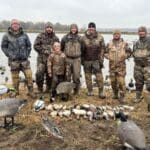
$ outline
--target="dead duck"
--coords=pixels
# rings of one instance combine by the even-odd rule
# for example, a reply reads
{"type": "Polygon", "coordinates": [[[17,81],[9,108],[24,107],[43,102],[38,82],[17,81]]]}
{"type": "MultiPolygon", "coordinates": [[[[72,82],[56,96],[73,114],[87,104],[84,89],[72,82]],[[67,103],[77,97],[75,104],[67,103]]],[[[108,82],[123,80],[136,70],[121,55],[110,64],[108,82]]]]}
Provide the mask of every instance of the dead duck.
{"type": "Polygon", "coordinates": [[[44,115],[42,115],[42,124],[43,126],[48,132],[49,133],[55,137],[59,139],[63,139],[63,137],[59,129],[56,124],[49,119],[48,116],[44,115]]]}
{"type": "Polygon", "coordinates": [[[14,126],[14,117],[19,110],[27,103],[27,100],[19,100],[12,98],[14,99],[9,99],[11,98],[7,99],[0,100],[0,117],[4,117],[4,127],[6,127],[10,126],[10,123],[7,122],[7,118],[11,118],[11,126],[14,126]]]}
{"type": "Polygon", "coordinates": [[[34,102],[33,107],[34,111],[36,111],[36,112],[41,110],[45,108],[44,96],[42,95],[39,99],[34,102]]]}
{"type": "Polygon", "coordinates": [[[86,110],[80,109],[72,109],[71,112],[72,110],[72,114],[74,114],[77,118],[78,120],[80,117],[81,116],[85,117],[87,113],[86,110]]]}
{"type": "Polygon", "coordinates": [[[13,88],[10,88],[5,85],[0,85],[0,94],[2,99],[2,95],[10,92],[10,91],[15,92],[17,91],[13,88]]]}
{"type": "Polygon", "coordinates": [[[145,135],[144,134],[142,130],[131,120],[127,120],[127,116],[124,116],[126,115],[122,112],[120,112],[115,114],[116,118],[120,119],[119,121],[117,130],[118,134],[119,137],[124,146],[124,147],[129,148],[133,150],[147,150],[146,145],[145,135]]]}

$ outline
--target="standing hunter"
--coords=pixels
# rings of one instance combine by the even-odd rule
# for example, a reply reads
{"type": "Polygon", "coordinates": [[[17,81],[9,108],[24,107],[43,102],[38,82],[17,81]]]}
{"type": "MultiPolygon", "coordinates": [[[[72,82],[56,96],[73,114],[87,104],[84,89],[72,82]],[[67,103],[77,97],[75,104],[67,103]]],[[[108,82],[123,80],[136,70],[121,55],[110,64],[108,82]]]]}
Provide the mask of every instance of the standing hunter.
{"type": "Polygon", "coordinates": [[[105,55],[106,59],[110,60],[109,61],[109,68],[111,83],[112,88],[113,92],[113,99],[118,99],[119,97],[120,102],[123,103],[125,102],[125,98],[124,100],[126,89],[125,81],[126,69],[126,65],[125,60],[129,58],[131,55],[131,50],[129,46],[128,47],[128,43],[123,40],[123,38],[121,38],[121,31],[119,30],[115,30],[113,33],[113,38],[108,44],[106,48],[105,55]]]}
{"type": "Polygon", "coordinates": [[[16,95],[19,95],[19,73],[21,70],[24,74],[27,82],[28,91],[28,95],[34,98],[35,96],[34,92],[33,91],[32,72],[30,67],[30,63],[28,59],[30,55],[31,49],[31,44],[27,34],[24,33],[19,21],[15,19],[14,18],[11,22],[10,26],[8,29],[8,31],[3,37],[1,45],[2,50],[7,57],[8,57],[8,61],[11,71],[13,85],[16,90],[16,95]]]}
{"type": "Polygon", "coordinates": [[[85,78],[88,91],[87,95],[90,96],[94,95],[93,94],[92,79],[92,75],[93,73],[96,77],[96,81],[99,89],[99,98],[104,99],[105,97],[105,95],[103,93],[103,77],[102,72],[104,56],[105,45],[103,37],[96,31],[96,27],[95,23],[91,22],[88,25],[88,29],[85,33],[85,34],[82,38],[82,63],[84,67],[85,74],[85,78]]]}
{"type": "Polygon", "coordinates": [[[45,76],[46,78],[46,91],[44,92],[50,92],[51,84],[52,80],[48,75],[47,65],[47,61],[48,57],[51,52],[52,47],[53,43],[59,41],[59,38],[55,35],[52,24],[48,22],[48,23],[45,24],[45,31],[39,34],[35,40],[34,44],[34,48],[37,53],[38,53],[37,60],[37,67],[36,78],[36,82],[38,89],[39,93],[43,93],[43,87],[45,76]]]}
{"type": "Polygon", "coordinates": [[[66,60],[68,68],[66,69],[69,71],[67,77],[67,81],[71,82],[71,76],[74,84],[75,83],[74,93],[75,95],[79,93],[80,81],[80,77],[81,61],[81,37],[82,36],[78,35],[78,26],[76,24],[72,24],[70,27],[70,32],[62,38],[61,42],[62,52],[63,50],[66,56],[66,60]]]}
{"type": "Polygon", "coordinates": [[[134,77],[136,82],[135,87],[136,85],[136,95],[135,102],[139,102],[143,99],[142,94],[144,83],[146,84],[146,88],[150,93],[150,37],[147,36],[147,31],[146,27],[142,27],[144,26],[140,27],[139,28],[138,30],[139,40],[136,41],[133,47],[133,55],[135,64],[134,69],[134,77]]]}

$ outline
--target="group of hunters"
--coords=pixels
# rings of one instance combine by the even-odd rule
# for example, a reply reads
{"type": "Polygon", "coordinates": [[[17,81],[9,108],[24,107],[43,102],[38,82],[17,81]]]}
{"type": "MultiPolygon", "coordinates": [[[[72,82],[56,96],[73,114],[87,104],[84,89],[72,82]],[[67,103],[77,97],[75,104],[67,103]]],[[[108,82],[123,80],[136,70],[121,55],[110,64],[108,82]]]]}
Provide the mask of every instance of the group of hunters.
{"type": "MultiPolygon", "coordinates": [[[[43,87],[45,79],[46,85],[46,92],[50,92],[50,102],[54,102],[57,94],[56,92],[56,88],[59,83],[63,81],[73,82],[75,84],[74,91],[75,95],[79,93],[80,85],[80,74],[81,66],[82,64],[84,69],[85,75],[85,79],[87,87],[87,96],[93,96],[92,79],[93,73],[96,77],[96,81],[98,88],[98,95],[100,99],[105,99],[106,97],[103,92],[104,88],[102,71],[104,59],[105,58],[109,60],[109,66],[110,78],[112,89],[113,94],[112,99],[118,99],[121,103],[125,103],[126,84],[125,86],[126,66],[125,60],[133,56],[135,65],[134,68],[134,77],[135,81],[136,93],[135,102],[140,102],[142,98],[142,94],[144,83],[146,86],[146,90],[150,93],[150,37],[147,36],[147,31],[146,27],[142,26],[138,28],[138,33],[139,39],[134,43],[133,50],[131,49],[126,41],[124,41],[119,30],[114,30],[112,39],[106,46],[102,35],[96,31],[96,25],[93,21],[88,24],[88,28],[85,32],[83,36],[80,36],[78,32],[78,26],[75,24],[71,24],[69,33],[64,36],[60,41],[58,37],[55,34],[53,27],[51,23],[46,23],[44,31],[37,36],[34,42],[34,50],[38,53],[37,60],[36,82],[39,94],[44,92],[43,87]]],[[[1,44],[1,48],[4,53],[8,58],[8,65],[10,66],[12,78],[13,85],[16,90],[16,95],[19,95],[19,73],[21,70],[24,74],[27,82],[28,93],[30,97],[35,97],[33,86],[32,75],[29,58],[31,50],[31,43],[27,34],[25,34],[19,20],[13,19],[10,24],[10,26],[7,33],[3,36],[1,44]]]]}

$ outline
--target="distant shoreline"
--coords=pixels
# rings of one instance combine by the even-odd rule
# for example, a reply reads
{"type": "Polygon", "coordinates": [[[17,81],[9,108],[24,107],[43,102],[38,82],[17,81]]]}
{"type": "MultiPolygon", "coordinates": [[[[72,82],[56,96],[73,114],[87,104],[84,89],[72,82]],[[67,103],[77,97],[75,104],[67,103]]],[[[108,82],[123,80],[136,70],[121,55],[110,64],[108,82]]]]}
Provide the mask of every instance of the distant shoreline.
{"type": "MultiPolygon", "coordinates": [[[[25,32],[30,33],[39,33],[44,31],[42,30],[24,30],[25,32]]],[[[122,34],[129,35],[135,35],[138,33],[136,32],[122,32],[122,34]]],[[[57,33],[60,34],[65,34],[69,32],[70,31],[55,31],[56,35],[57,33]]],[[[110,31],[107,32],[103,31],[98,31],[99,33],[104,34],[111,34],[114,32],[110,31]]],[[[0,32],[7,32],[7,30],[0,30],[0,32]]],[[[84,32],[79,32],[80,34],[84,34],[84,32]]]]}

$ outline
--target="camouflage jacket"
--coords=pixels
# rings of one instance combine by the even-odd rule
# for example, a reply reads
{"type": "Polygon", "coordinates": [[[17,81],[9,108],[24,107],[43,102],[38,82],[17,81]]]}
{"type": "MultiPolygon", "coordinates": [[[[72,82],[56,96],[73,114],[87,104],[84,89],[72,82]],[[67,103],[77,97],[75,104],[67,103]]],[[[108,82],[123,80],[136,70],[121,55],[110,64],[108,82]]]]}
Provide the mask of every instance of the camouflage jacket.
{"type": "Polygon", "coordinates": [[[66,57],[73,58],[79,58],[81,55],[81,35],[80,37],[77,33],[75,34],[70,33],[66,35],[62,38],[61,43],[62,52],[63,50],[64,52],[66,56],[66,57]]]}
{"type": "Polygon", "coordinates": [[[118,41],[112,40],[107,44],[105,54],[104,53],[105,58],[109,60],[109,63],[110,71],[117,70],[117,72],[122,71],[120,70],[125,70],[126,66],[125,64],[125,60],[129,58],[131,55],[131,51],[130,47],[129,47],[127,42],[123,41],[123,39],[121,39],[118,41]]]}
{"type": "Polygon", "coordinates": [[[142,39],[140,39],[137,41],[135,43],[133,47],[133,54],[134,60],[136,65],[145,66],[150,65],[150,37],[146,37],[142,39]]]}
{"type": "Polygon", "coordinates": [[[46,59],[47,61],[47,58],[51,51],[51,48],[54,42],[59,41],[59,39],[55,34],[53,31],[52,34],[48,34],[45,32],[43,32],[39,34],[35,40],[34,44],[34,48],[37,53],[38,53],[38,57],[39,57],[45,62],[46,59]]]}
{"type": "Polygon", "coordinates": [[[48,72],[49,76],[60,75],[65,75],[67,69],[66,62],[66,57],[64,53],[63,52],[57,53],[53,51],[49,56],[47,62],[48,72]]]}
{"type": "Polygon", "coordinates": [[[22,28],[21,27],[17,33],[13,32],[13,31],[9,26],[8,31],[4,36],[3,36],[1,44],[1,48],[4,53],[9,59],[10,61],[13,60],[27,60],[30,54],[31,50],[31,43],[28,36],[24,33],[22,28]]]}
{"type": "Polygon", "coordinates": [[[86,30],[84,37],[83,35],[81,42],[82,40],[82,52],[81,57],[82,55],[82,61],[86,60],[87,61],[99,60],[103,61],[104,56],[105,44],[103,36],[96,32],[94,35],[89,34],[88,30],[87,32],[86,30]]]}

